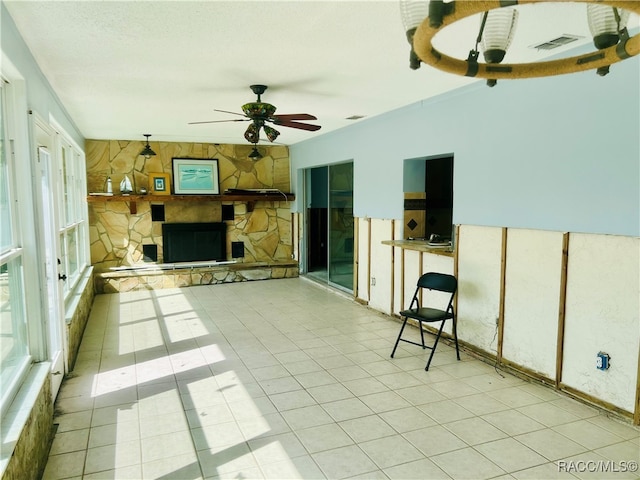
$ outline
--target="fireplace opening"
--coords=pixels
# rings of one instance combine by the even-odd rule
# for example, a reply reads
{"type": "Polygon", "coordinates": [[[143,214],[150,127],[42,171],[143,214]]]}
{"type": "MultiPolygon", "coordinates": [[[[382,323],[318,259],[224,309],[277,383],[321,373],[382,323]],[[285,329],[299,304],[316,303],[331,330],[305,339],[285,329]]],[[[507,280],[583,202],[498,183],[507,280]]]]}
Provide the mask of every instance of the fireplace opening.
{"type": "Polygon", "coordinates": [[[162,226],[163,242],[163,261],[167,263],[196,261],[226,261],[226,223],[166,223],[162,226]]]}

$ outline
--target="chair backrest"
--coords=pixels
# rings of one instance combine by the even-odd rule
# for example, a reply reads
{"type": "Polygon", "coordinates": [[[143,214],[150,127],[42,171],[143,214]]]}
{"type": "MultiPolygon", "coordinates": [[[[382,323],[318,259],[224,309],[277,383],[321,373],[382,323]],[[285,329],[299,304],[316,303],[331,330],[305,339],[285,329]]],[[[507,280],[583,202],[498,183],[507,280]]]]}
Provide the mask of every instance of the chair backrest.
{"type": "Polygon", "coordinates": [[[455,276],[434,272],[430,272],[422,275],[419,279],[417,284],[418,288],[425,288],[454,294],[457,288],[457,280],[455,276]]]}

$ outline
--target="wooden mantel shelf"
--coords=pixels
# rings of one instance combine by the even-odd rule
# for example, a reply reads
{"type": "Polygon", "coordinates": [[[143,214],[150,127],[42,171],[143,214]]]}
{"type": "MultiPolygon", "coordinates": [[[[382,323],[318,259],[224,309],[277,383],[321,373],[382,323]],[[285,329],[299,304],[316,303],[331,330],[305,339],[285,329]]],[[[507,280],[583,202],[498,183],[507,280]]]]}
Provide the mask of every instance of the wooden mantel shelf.
{"type": "Polygon", "coordinates": [[[131,195],[87,195],[87,202],[129,202],[130,214],[137,214],[137,201],[150,202],[171,202],[175,201],[198,202],[208,201],[217,202],[233,201],[246,202],[248,206],[248,211],[252,211],[256,201],[293,201],[296,195],[289,193],[258,193],[244,194],[202,195],[141,195],[137,194],[131,195]]]}

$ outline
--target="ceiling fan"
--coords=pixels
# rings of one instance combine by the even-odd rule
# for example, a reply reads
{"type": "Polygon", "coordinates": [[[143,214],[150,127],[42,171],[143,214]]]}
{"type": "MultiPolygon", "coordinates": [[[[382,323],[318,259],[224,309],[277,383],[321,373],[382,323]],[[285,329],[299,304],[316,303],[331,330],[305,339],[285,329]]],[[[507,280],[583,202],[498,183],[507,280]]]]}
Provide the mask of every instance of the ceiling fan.
{"type": "Polygon", "coordinates": [[[251,122],[244,134],[245,139],[256,146],[260,139],[260,130],[262,129],[270,142],[275,141],[280,132],[265,123],[310,131],[318,131],[322,126],[299,122],[299,120],[318,120],[315,116],[308,114],[275,114],[276,107],[270,104],[261,101],[261,95],[269,88],[265,85],[250,85],[252,92],[257,95],[257,101],[247,103],[242,106],[243,114],[239,113],[214,109],[215,111],[237,115],[245,118],[211,121],[191,122],[188,124],[197,124],[216,123],[238,121],[249,121],[251,122]]]}

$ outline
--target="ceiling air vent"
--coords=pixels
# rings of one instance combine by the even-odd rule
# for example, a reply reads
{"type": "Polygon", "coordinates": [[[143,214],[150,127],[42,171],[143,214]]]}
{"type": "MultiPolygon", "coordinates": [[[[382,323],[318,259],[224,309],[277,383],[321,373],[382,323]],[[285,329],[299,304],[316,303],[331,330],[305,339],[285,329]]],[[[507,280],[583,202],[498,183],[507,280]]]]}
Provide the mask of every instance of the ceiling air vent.
{"type": "Polygon", "coordinates": [[[566,45],[575,41],[583,37],[580,36],[567,34],[564,34],[556,38],[531,47],[540,50],[550,50],[566,45]]]}

